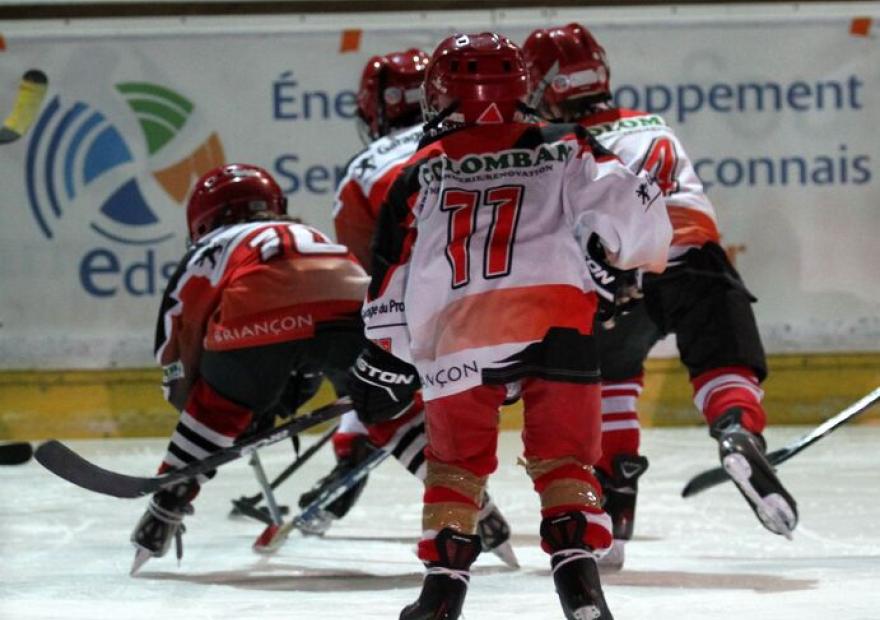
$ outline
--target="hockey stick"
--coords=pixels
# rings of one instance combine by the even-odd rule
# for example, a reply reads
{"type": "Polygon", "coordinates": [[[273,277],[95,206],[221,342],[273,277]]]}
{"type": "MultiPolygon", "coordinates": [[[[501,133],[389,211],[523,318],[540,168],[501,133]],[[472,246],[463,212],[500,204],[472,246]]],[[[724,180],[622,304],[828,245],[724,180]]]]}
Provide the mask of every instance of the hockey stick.
{"type": "Polygon", "coordinates": [[[273,490],[271,488],[260,458],[258,451],[252,451],[250,458],[250,464],[254,471],[257,478],[258,483],[261,487],[267,503],[268,513],[272,523],[280,526],[283,522],[283,515],[276,501],[273,490]]]}
{"type": "MultiPolygon", "coordinates": [[[[880,400],[880,386],[867,395],[817,427],[809,433],[799,438],[782,448],[767,454],[768,461],[775,466],[786,461],[817,441],[869,409],[880,400]]],[[[693,477],[686,485],[682,491],[682,497],[687,498],[724,482],[730,479],[726,472],[721,466],[703,472],[693,477]]]]}
{"type": "Polygon", "coordinates": [[[55,440],[48,441],[39,446],[35,453],[36,460],[53,473],[78,486],[95,492],[122,498],[137,498],[213,470],[220,466],[343,414],[351,408],[350,398],[343,398],[279,426],[253,435],[229,447],[217,451],[180,469],[172,470],[154,477],[136,477],[106,470],[82,457],[63,444],[55,440]]]}
{"type": "Polygon", "coordinates": [[[377,449],[363,461],[345,475],[336,480],[333,484],[324,489],[315,499],[290,521],[280,526],[270,525],[263,531],[253,546],[254,550],[260,553],[272,553],[277,551],[290,534],[294,528],[300,529],[314,519],[332,503],[352,488],[391,455],[390,451],[377,449]]]}
{"type": "Polygon", "coordinates": [[[17,96],[12,110],[5,120],[0,128],[0,144],[12,143],[22,137],[31,126],[40,108],[48,87],[48,77],[41,71],[34,68],[25,72],[19,84],[17,96]]]}
{"type": "MultiPolygon", "coordinates": [[[[305,451],[273,480],[269,486],[270,490],[274,490],[284,482],[329,441],[338,429],[338,424],[331,429],[305,451]]],[[[262,491],[252,496],[248,497],[243,496],[238,499],[233,499],[232,503],[234,507],[232,513],[240,513],[257,519],[269,524],[267,515],[256,507],[265,496],[262,491]]]]}
{"type": "Polygon", "coordinates": [[[16,465],[25,463],[29,461],[33,455],[33,449],[30,443],[26,442],[14,442],[0,445],[0,465],[16,465]]]}

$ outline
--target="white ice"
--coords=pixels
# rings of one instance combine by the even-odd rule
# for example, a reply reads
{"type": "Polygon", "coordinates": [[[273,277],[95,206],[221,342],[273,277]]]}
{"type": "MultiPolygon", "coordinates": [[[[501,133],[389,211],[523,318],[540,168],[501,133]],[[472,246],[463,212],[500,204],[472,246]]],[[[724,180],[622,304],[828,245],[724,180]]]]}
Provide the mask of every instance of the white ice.
{"type": "MultiPolygon", "coordinates": [[[[273,557],[257,556],[249,548],[263,526],[252,520],[229,520],[230,499],[256,492],[256,484],[245,460],[226,465],[196,500],[196,514],[187,519],[183,562],[178,566],[172,552],[147,564],[136,579],[127,574],[134,554],[127,537],[145,507],[145,500],[123,500],[89,493],[53,476],[36,463],[0,467],[0,616],[3,620],[68,619],[110,620],[201,619],[397,619],[399,610],[417,596],[422,570],[413,553],[420,517],[420,486],[391,460],[374,472],[359,505],[323,538],[305,538],[295,533],[273,557]]],[[[716,620],[877,620],[880,616],[880,426],[843,428],[783,465],[781,475],[799,502],[801,521],[792,543],[764,530],[730,483],[688,500],[680,498],[680,488],[691,475],[716,463],[715,447],[704,429],[646,430],[642,446],[652,465],[642,481],[635,539],[628,546],[624,571],[603,576],[607,598],[617,620],[711,619],[716,620]]],[[[514,545],[523,568],[508,570],[493,555],[479,557],[463,613],[467,620],[562,618],[548,569],[548,558],[537,547],[538,503],[522,468],[515,464],[520,445],[517,433],[507,432],[501,437],[499,470],[490,481],[491,491],[514,528],[514,545]]],[[[138,475],[150,475],[164,451],[165,440],[69,441],[86,457],[110,469],[138,475]]],[[[331,467],[331,453],[326,448],[278,491],[281,502],[294,505],[299,493],[331,467]]],[[[290,447],[278,444],[264,451],[264,462],[271,476],[289,463],[290,447]]],[[[780,446],[808,429],[789,427],[768,432],[772,448],[780,446]]]]}

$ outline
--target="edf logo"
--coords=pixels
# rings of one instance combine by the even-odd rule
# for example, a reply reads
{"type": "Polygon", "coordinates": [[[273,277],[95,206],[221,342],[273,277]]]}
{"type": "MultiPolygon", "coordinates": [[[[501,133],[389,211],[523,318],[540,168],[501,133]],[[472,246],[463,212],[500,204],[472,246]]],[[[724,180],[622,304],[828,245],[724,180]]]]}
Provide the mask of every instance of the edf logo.
{"type": "Polygon", "coordinates": [[[134,115],[144,141],[133,149],[118,126],[102,111],[83,101],[67,101],[56,95],[48,104],[34,125],[25,160],[25,186],[32,216],[41,234],[50,241],[75,227],[86,226],[96,241],[79,260],[79,279],[84,290],[95,297],[111,297],[124,293],[136,296],[159,294],[176,266],[176,260],[159,264],[155,247],[181,235],[182,216],[175,218],[160,215],[163,205],[151,204],[144,186],[159,187],[172,206],[181,207],[185,202],[191,183],[210,169],[226,163],[219,135],[213,132],[194,150],[181,158],[173,152],[175,141],[196,107],[184,96],[160,85],[140,82],[115,84],[115,91],[134,115]],[[169,162],[175,162],[151,169],[153,162],[169,162]],[[133,249],[137,258],[131,260],[133,249]]]}

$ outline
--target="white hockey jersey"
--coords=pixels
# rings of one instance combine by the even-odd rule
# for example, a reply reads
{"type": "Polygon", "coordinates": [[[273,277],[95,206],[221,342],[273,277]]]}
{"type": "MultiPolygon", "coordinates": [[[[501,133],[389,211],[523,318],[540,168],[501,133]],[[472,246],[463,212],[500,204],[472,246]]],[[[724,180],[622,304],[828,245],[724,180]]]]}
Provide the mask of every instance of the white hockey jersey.
{"type": "Polygon", "coordinates": [[[598,233],[619,267],[663,271],[672,233],[662,193],[647,173],[637,177],[587,135],[584,129],[573,125],[504,124],[475,126],[448,133],[426,144],[412,156],[391,187],[381,213],[375,241],[371,289],[363,309],[367,337],[418,368],[426,401],[456,393],[484,383],[505,383],[527,375],[586,382],[598,381],[598,370],[579,366],[589,347],[596,301],[584,261],[584,242],[592,232],[598,233]]]}
{"type": "Polygon", "coordinates": [[[718,243],[720,239],[715,211],[691,162],[677,136],[659,115],[630,109],[609,108],[579,121],[597,141],[620,158],[633,173],[647,172],[653,175],[664,192],[669,215],[674,231],[669,257],[675,259],[692,247],[699,247],[710,241],[718,243]]]}
{"type": "Polygon", "coordinates": [[[416,150],[422,135],[422,124],[390,134],[371,143],[351,160],[347,166],[345,176],[339,185],[333,209],[334,224],[337,241],[348,247],[366,269],[370,272],[370,245],[381,205],[390,184],[399,171],[402,165],[416,150]]]}

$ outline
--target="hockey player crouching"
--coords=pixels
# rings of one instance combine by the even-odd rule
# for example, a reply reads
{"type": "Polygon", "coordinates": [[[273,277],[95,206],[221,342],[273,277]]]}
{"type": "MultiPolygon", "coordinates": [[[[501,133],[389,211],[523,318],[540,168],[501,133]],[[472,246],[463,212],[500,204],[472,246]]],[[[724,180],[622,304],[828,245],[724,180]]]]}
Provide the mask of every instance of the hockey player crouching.
{"type": "MultiPolygon", "coordinates": [[[[422,50],[410,49],[371,57],[364,66],[357,97],[358,132],[367,147],[351,159],[336,194],[333,209],[334,226],[337,241],[347,246],[369,272],[370,248],[381,200],[398,165],[414,152],[421,136],[421,112],[418,95],[428,57],[422,50]]],[[[337,462],[333,470],[299,498],[299,504],[303,509],[338,480],[358,468],[379,446],[392,452],[409,472],[420,477],[424,476],[424,430],[421,402],[416,402],[404,416],[371,427],[372,433],[353,411],[341,417],[339,428],[331,439],[337,462]]],[[[315,518],[299,527],[306,533],[323,534],[335,520],[344,517],[357,501],[367,482],[365,478],[332,503],[315,518]]]]}
{"type": "Polygon", "coordinates": [[[519,48],[500,35],[485,33],[449,37],[433,53],[424,83],[424,104],[432,131],[404,166],[390,188],[373,244],[372,279],[364,311],[366,335],[375,343],[362,353],[353,369],[352,400],[359,413],[377,418],[396,415],[413,397],[412,376],[420,376],[425,401],[428,448],[421,540],[417,550],[427,569],[420,598],[401,612],[401,620],[456,619],[461,612],[472,565],[481,548],[476,532],[479,503],[488,475],[497,467],[498,410],[511,390],[523,395],[525,466],[541,499],[541,545],[550,554],[554,580],[566,618],[611,619],[599,582],[596,560],[612,543],[611,521],[601,508],[601,487],[591,471],[600,454],[600,404],[599,375],[592,323],[598,301],[582,258],[585,244],[595,253],[597,281],[614,286],[602,273],[612,268],[663,270],[672,233],[661,192],[648,176],[636,176],[576,126],[544,126],[522,122],[519,110],[529,91],[528,74],[519,48]]]}
{"type": "MultiPolygon", "coordinates": [[[[351,253],[314,228],[299,224],[286,215],[286,201],[276,181],[262,168],[245,164],[229,164],[211,171],[197,181],[185,210],[191,246],[164,291],[156,332],[155,355],[163,370],[163,387],[167,399],[181,414],[159,472],[178,468],[228,446],[254,425],[273,424],[276,412],[290,413],[281,402],[291,395],[290,378],[319,372],[342,378],[364,343],[359,311],[369,278],[351,253]]],[[[180,558],[182,522],[207,475],[155,494],[130,538],[137,549],[132,574],[151,557],[163,557],[175,538],[180,558]]]]}
{"type": "Polygon", "coordinates": [[[562,27],[535,30],[522,46],[534,89],[529,102],[546,118],[561,122],[577,122],[634,172],[652,173],[664,191],[674,235],[668,251],[670,267],[661,275],[645,274],[642,283],[644,299],[609,330],[597,320],[596,331],[602,375],[603,453],[597,466],[606,496],[606,510],[613,516],[615,539],[628,540],[632,537],[638,476],[647,468],[647,460],[639,454],[639,428],[636,403],[643,384],[644,361],[653,345],[669,333],[675,333],[681,361],[688,368],[696,405],[709,424],[710,434],[719,442],[720,458],[763,525],[771,532],[789,537],[797,524],[797,504],[779,480],[765,457],[766,446],[761,434],[766,425],[760,385],[767,375],[767,366],[751,303],[754,299],[720,246],[715,211],[679,139],[658,115],[612,106],[607,58],[604,50],[584,26],[574,23],[562,27]]]}
{"type": "MultiPolygon", "coordinates": [[[[347,246],[369,271],[371,256],[370,244],[375,231],[382,200],[400,167],[416,150],[422,135],[421,87],[429,56],[417,48],[370,57],[364,67],[357,95],[358,126],[362,137],[368,142],[365,149],[351,159],[336,195],[333,214],[337,241],[347,246]]],[[[332,440],[337,463],[333,470],[300,498],[299,504],[304,509],[328,487],[360,466],[377,447],[390,453],[411,473],[423,481],[425,476],[424,449],[426,442],[422,402],[416,402],[407,413],[392,420],[365,425],[354,412],[344,415],[332,440]]],[[[482,497],[478,531],[481,537],[483,551],[492,551],[511,566],[518,566],[510,541],[510,528],[500,511],[488,495],[482,497]]],[[[335,520],[346,515],[357,500],[367,482],[366,478],[332,503],[314,519],[300,526],[305,533],[323,534],[335,520]]]]}

